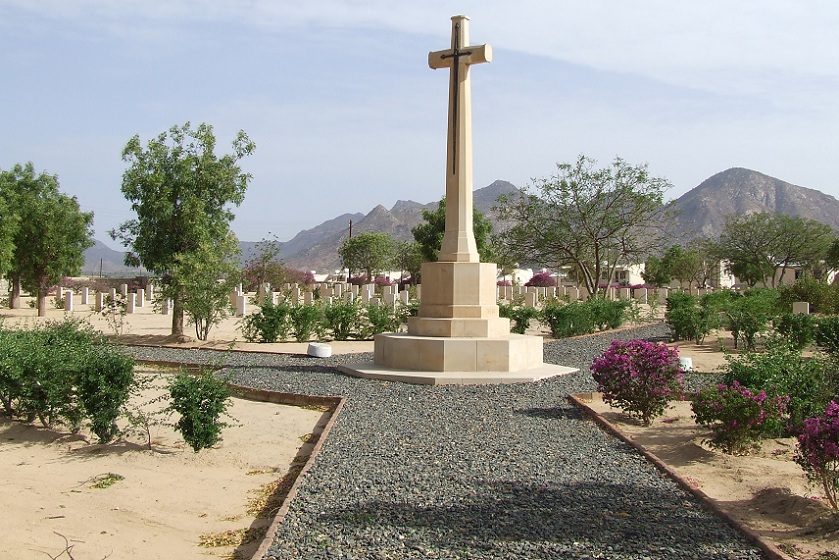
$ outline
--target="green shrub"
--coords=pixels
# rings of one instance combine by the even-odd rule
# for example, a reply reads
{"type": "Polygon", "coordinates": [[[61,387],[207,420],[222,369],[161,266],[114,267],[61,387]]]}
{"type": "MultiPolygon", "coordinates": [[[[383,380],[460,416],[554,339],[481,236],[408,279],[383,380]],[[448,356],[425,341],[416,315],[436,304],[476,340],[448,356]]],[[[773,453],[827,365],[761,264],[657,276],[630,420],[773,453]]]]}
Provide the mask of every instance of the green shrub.
{"type": "Polygon", "coordinates": [[[694,398],[691,405],[696,423],[712,430],[713,434],[710,445],[730,454],[742,454],[747,452],[752,445],[766,433],[766,423],[780,425],[785,412],[787,400],[786,396],[769,394],[765,390],[754,391],[734,381],[730,386],[723,384],[701,390],[694,398]]]}
{"type": "Polygon", "coordinates": [[[615,329],[621,326],[624,320],[625,313],[630,304],[627,300],[612,300],[602,297],[593,297],[588,299],[585,303],[595,325],[601,330],[615,329]]]}
{"type": "Polygon", "coordinates": [[[361,325],[361,310],[359,306],[355,301],[351,302],[341,299],[335,299],[323,307],[322,314],[322,318],[325,327],[332,331],[332,335],[335,340],[341,341],[348,340],[351,335],[359,335],[358,331],[361,325]]]}
{"type": "Polygon", "coordinates": [[[819,414],[839,389],[839,377],[830,361],[819,358],[806,358],[802,356],[800,350],[780,339],[770,339],[764,351],[760,352],[749,351],[737,356],[726,356],[728,367],[724,377],[724,382],[729,385],[737,382],[753,390],[764,390],[768,393],[789,396],[788,411],[793,432],[807,418],[819,414]]]}
{"type": "Polygon", "coordinates": [[[672,293],[667,297],[665,319],[672,331],[674,340],[693,340],[700,345],[711,329],[718,326],[717,313],[716,309],[712,307],[700,306],[697,298],[686,292],[678,291],[672,293]]]}
{"type": "Polygon", "coordinates": [[[508,318],[511,322],[511,332],[517,334],[524,334],[529,326],[531,320],[540,316],[540,312],[536,308],[523,306],[520,301],[509,302],[503,301],[499,301],[499,315],[503,318],[508,318]]]}
{"type": "Polygon", "coordinates": [[[291,328],[292,334],[297,342],[302,342],[310,340],[313,334],[319,330],[322,316],[322,310],[319,305],[311,304],[299,304],[290,307],[289,316],[291,323],[291,328]]]}
{"type": "Polygon", "coordinates": [[[394,332],[398,331],[410,312],[409,307],[405,306],[401,304],[395,305],[376,303],[369,303],[363,306],[364,314],[366,318],[366,327],[363,334],[365,338],[385,332],[394,332]]]}
{"type": "Polygon", "coordinates": [[[225,414],[231,403],[229,390],[224,382],[215,378],[210,372],[195,376],[182,372],[174,378],[169,387],[171,399],[169,409],[181,415],[175,425],[176,429],[195,452],[213,446],[221,440],[221,430],[228,425],[218,419],[225,414]]]}
{"type": "Polygon", "coordinates": [[[775,330],[787,340],[791,344],[797,348],[801,349],[805,348],[813,342],[815,333],[815,319],[812,315],[806,314],[799,314],[785,313],[776,318],[775,323],[775,330]]]}
{"type": "Polygon", "coordinates": [[[291,307],[285,300],[275,304],[267,297],[260,308],[260,312],[249,315],[243,319],[242,330],[244,338],[250,342],[272,343],[287,338],[291,327],[290,318],[291,307]]]}
{"type": "Polygon", "coordinates": [[[809,303],[811,312],[823,314],[839,314],[839,285],[824,283],[811,278],[804,278],[796,281],[792,284],[781,285],[778,289],[778,312],[790,312],[794,302],[805,301],[809,303]]]}
{"type": "Polygon", "coordinates": [[[596,331],[596,324],[589,308],[582,302],[563,304],[556,302],[550,302],[545,305],[541,313],[541,321],[548,325],[555,339],[592,333],[596,331]]]}
{"type": "Polygon", "coordinates": [[[741,294],[737,294],[723,310],[726,321],[726,326],[731,330],[734,341],[734,348],[738,348],[740,339],[744,341],[746,349],[751,350],[755,349],[757,333],[765,331],[774,313],[778,299],[778,291],[773,289],[753,289],[741,294]]]}
{"type": "Polygon", "coordinates": [[[814,338],[815,342],[820,349],[832,356],[835,360],[839,361],[839,316],[830,316],[828,317],[822,317],[817,320],[814,330],[814,338]]]}
{"type": "Polygon", "coordinates": [[[134,385],[133,358],[105,345],[101,345],[93,349],[88,358],[81,364],[76,377],[77,395],[81,407],[92,426],[92,430],[98,437],[100,443],[107,443],[119,433],[116,422],[128,400],[134,385]]]}

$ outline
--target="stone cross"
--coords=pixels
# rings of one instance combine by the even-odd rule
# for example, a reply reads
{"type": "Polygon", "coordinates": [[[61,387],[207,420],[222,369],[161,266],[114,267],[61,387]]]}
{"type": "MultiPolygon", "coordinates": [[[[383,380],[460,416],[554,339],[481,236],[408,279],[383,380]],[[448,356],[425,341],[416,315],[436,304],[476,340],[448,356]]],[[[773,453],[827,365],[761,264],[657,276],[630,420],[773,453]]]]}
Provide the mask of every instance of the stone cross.
{"type": "Polygon", "coordinates": [[[452,16],[452,36],[450,49],[429,53],[429,66],[433,69],[450,68],[447,148],[445,232],[438,262],[480,262],[473,230],[472,155],[471,112],[471,93],[469,71],[469,65],[491,61],[492,53],[490,45],[469,46],[468,16],[452,16]]]}

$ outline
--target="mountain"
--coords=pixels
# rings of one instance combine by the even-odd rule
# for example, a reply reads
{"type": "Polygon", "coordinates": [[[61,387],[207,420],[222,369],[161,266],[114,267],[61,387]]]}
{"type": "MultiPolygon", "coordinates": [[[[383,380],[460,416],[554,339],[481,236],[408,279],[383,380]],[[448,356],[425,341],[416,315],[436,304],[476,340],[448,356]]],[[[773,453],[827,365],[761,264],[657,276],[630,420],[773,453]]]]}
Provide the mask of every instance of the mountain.
{"type": "Polygon", "coordinates": [[[702,236],[713,237],[722,232],[726,214],[747,214],[761,212],[773,212],[817,220],[839,230],[839,200],[816,190],[795,185],[752,170],[741,168],[732,168],[711,176],[696,187],[678,198],[673,205],[680,212],[675,221],[677,234],[686,239],[702,236]]]}
{"type": "MultiPolygon", "coordinates": [[[[679,212],[673,226],[679,241],[684,241],[699,236],[716,236],[722,231],[725,215],[732,213],[776,212],[821,221],[839,231],[839,200],[816,190],[799,186],[745,168],[733,168],[713,175],[674,201],[673,205],[679,212]]],[[[399,200],[389,210],[380,204],[365,215],[360,213],[344,214],[301,232],[281,246],[280,258],[290,267],[302,270],[332,271],[341,267],[337,249],[342,241],[349,233],[350,221],[354,233],[368,231],[389,233],[400,240],[412,240],[411,229],[422,221],[422,211],[436,209],[438,201],[423,204],[414,201],[399,200]]],[[[98,275],[101,261],[103,274],[114,275],[135,275],[143,273],[142,269],[133,269],[122,265],[124,253],[112,250],[99,241],[85,253],[86,261],[83,273],[98,275]]],[[[473,192],[474,207],[488,217],[498,229],[499,223],[492,210],[499,195],[514,193],[517,187],[506,181],[500,180],[473,192]]],[[[243,262],[256,253],[256,242],[240,242],[243,262]]]]}
{"type": "MultiPolygon", "coordinates": [[[[396,239],[409,241],[413,240],[411,229],[422,222],[422,211],[436,209],[438,201],[422,204],[412,201],[399,200],[390,210],[381,205],[376,206],[367,215],[353,220],[353,233],[364,232],[388,232],[396,239]]],[[[288,266],[303,270],[317,270],[323,272],[337,270],[341,265],[337,250],[343,240],[349,233],[349,221],[344,219],[341,229],[329,231],[325,229],[321,231],[322,235],[310,237],[311,244],[304,249],[293,253],[284,246],[280,256],[288,266]]],[[[489,217],[493,222],[497,221],[493,215],[492,208],[499,195],[515,192],[517,187],[506,181],[498,180],[487,186],[473,192],[473,203],[475,208],[489,217]]]]}
{"type": "Polygon", "coordinates": [[[99,276],[100,274],[104,276],[133,276],[145,274],[145,269],[141,268],[131,267],[124,265],[124,260],[125,252],[112,249],[100,241],[94,239],[94,245],[84,252],[85,262],[82,268],[82,274],[94,276],[99,276]]]}

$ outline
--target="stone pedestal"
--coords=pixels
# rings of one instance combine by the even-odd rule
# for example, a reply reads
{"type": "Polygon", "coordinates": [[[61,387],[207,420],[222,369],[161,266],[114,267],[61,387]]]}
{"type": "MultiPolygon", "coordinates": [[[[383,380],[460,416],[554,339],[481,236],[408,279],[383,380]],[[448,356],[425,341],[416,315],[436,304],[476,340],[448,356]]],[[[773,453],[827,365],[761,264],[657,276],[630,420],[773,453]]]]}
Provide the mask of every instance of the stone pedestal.
{"type": "Polygon", "coordinates": [[[386,333],[375,336],[374,368],[417,372],[411,377],[418,377],[420,372],[456,372],[470,376],[477,381],[473,374],[483,374],[479,382],[490,382],[494,376],[499,383],[504,373],[533,371],[543,367],[543,346],[541,337],[510,334],[510,320],[499,316],[496,301],[496,265],[491,263],[470,263],[438,262],[424,264],[422,268],[423,293],[418,316],[408,318],[408,333],[386,333]]]}

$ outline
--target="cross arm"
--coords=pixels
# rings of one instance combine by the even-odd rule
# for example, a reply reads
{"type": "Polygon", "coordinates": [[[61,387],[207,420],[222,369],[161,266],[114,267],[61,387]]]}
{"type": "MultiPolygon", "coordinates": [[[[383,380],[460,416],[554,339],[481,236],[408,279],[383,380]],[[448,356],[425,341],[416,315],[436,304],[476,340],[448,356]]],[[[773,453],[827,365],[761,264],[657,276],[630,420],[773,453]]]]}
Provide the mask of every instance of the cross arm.
{"type": "Polygon", "coordinates": [[[430,52],[428,56],[429,67],[433,69],[446,68],[451,67],[455,59],[462,60],[464,64],[468,65],[487,62],[491,62],[492,58],[492,48],[488,43],[483,45],[464,47],[456,54],[453,49],[449,49],[441,51],[430,52]]]}

